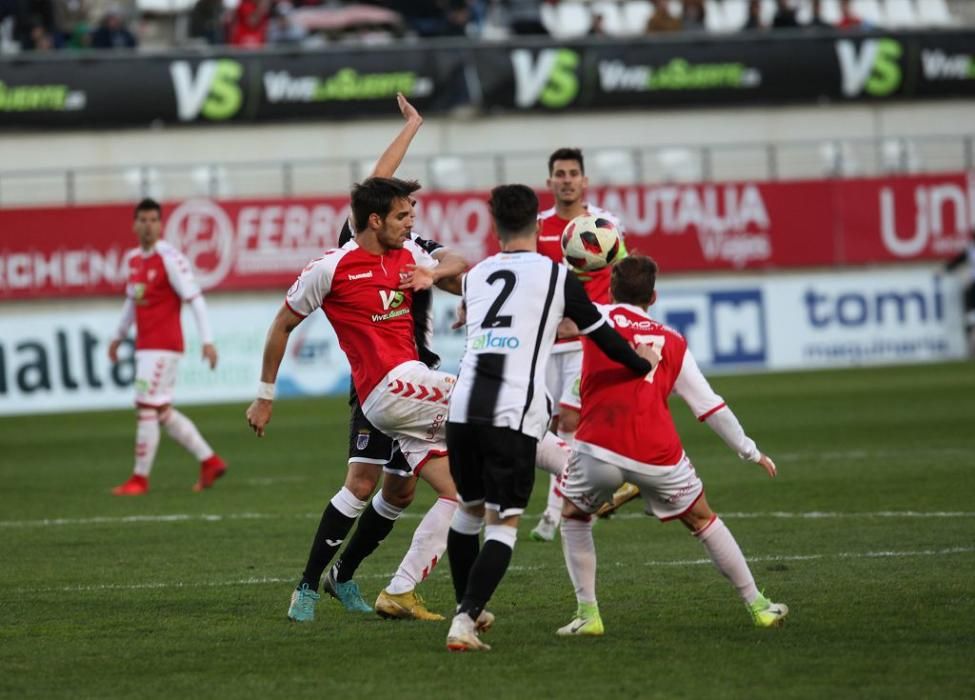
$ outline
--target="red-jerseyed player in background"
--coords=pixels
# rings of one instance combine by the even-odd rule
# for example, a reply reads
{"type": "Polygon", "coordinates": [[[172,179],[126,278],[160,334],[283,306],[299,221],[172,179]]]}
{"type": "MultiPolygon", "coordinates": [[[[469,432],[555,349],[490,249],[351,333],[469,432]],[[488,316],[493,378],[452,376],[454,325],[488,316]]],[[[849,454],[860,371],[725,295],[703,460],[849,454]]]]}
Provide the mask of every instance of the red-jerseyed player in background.
{"type": "Polygon", "coordinates": [[[709,507],[700,480],[681,443],[668,406],[668,398],[673,390],[685,401],[699,420],[706,423],[743,459],[757,463],[773,478],[777,467],[745,433],[736,416],[707,383],[680,333],[653,320],[646,311],[655,301],[656,262],[645,256],[635,255],[619,262],[613,269],[611,281],[612,304],[602,309],[608,320],[625,339],[657,348],[663,358],[648,376],[634,378],[632,374],[609,360],[587,340],[583,340],[582,415],[574,449],[561,489],[565,497],[561,530],[566,564],[576,592],[578,607],[575,619],[557,631],[561,636],[600,635],[604,632],[595,596],[596,558],[591,515],[626,481],[639,487],[647,510],[663,521],[679,519],[703,545],[717,569],[734,585],[758,627],[777,626],[788,613],[786,605],[773,603],[760,594],[742,552],[730,531],[709,507]]]}
{"type": "MultiPolygon", "coordinates": [[[[538,252],[558,263],[564,263],[561,240],[564,229],[571,220],[578,216],[587,215],[609,219],[623,235],[623,226],[619,219],[611,213],[588,203],[585,198],[585,191],[588,185],[581,149],[561,148],[551,154],[548,161],[549,175],[546,184],[554,196],[555,206],[539,213],[538,252]]],[[[547,370],[546,387],[554,403],[554,430],[571,448],[580,417],[580,397],[579,392],[582,361],[582,347],[575,324],[566,321],[559,329],[559,339],[552,351],[547,370]]],[[[557,488],[557,476],[551,475],[546,509],[538,524],[531,532],[531,538],[537,541],[552,541],[557,531],[562,507],[562,499],[557,488]]],[[[592,302],[598,304],[608,304],[611,267],[591,272],[575,272],[592,302]]],[[[624,244],[620,257],[626,256],[624,244]]]]}
{"type": "Polygon", "coordinates": [[[160,205],[152,199],[144,199],[136,206],[133,228],[140,245],[128,252],[124,262],[127,270],[126,300],[118,329],[108,348],[109,357],[113,363],[118,361],[118,350],[134,319],[136,327],[135,357],[136,361],[136,394],[137,424],[134,473],[128,481],[113,489],[114,495],[140,495],[149,491],[148,479],[159,443],[161,424],[174,440],[194,455],[201,464],[200,476],[193,490],[200,491],[210,487],[226,470],[227,466],[204,439],[192,421],[171,406],[176,379],[178,362],[184,348],[180,316],[183,301],[190,304],[203,345],[201,354],[213,370],[217,364],[217,355],[208,321],[206,306],[200,288],[192,274],[189,262],[176,248],[161,240],[162,214],[160,205]]]}

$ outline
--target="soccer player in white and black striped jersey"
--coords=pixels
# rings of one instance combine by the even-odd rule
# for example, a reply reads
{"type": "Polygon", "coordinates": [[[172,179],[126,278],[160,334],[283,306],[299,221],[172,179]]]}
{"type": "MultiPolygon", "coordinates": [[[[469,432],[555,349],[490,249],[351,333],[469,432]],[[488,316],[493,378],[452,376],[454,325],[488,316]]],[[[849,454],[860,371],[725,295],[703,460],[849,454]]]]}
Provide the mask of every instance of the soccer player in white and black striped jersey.
{"type": "Polygon", "coordinates": [[[546,367],[562,317],[570,319],[611,358],[641,376],[651,372],[659,355],[648,346],[633,349],[606,322],[569,269],[537,253],[537,196],[525,185],[503,185],[492,190],[490,204],[502,252],[479,263],[464,277],[463,296],[466,312],[467,345],[448,411],[447,438],[451,472],[458,489],[461,505],[454,516],[448,538],[448,552],[458,608],[447,637],[447,649],[457,651],[490,649],[479,639],[475,623],[503,577],[510,562],[517,535],[517,525],[531,494],[538,441],[547,433],[553,403],[545,388],[546,367]],[[484,547],[480,547],[479,532],[486,521],[484,547]]]}

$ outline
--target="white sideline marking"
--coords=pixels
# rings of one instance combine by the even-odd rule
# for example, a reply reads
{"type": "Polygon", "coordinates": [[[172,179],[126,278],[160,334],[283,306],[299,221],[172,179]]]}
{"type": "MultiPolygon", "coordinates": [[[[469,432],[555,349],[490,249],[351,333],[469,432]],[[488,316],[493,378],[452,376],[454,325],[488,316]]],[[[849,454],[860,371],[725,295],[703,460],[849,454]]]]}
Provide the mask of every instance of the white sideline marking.
{"type": "MultiPolygon", "coordinates": [[[[156,582],[136,584],[101,584],[63,587],[56,589],[46,589],[61,592],[93,592],[111,590],[130,590],[204,588],[293,583],[298,580],[298,575],[284,577],[254,577],[225,581],[195,582],[156,582]]],[[[829,559],[858,559],[942,556],[975,553],[975,547],[953,547],[938,550],[847,552],[835,554],[781,555],[748,557],[749,564],[765,562],[802,561],[829,559]]],[[[688,560],[649,561],[636,564],[648,567],[675,567],[708,565],[712,564],[711,559],[692,559],[688,560]]],[[[511,566],[508,571],[534,571],[554,568],[549,566],[511,566]]],[[[358,579],[390,578],[393,574],[389,573],[362,575],[358,579]]],[[[633,562],[615,562],[607,565],[615,567],[633,566],[633,562]]],[[[24,588],[13,591],[17,593],[28,593],[37,592],[37,588],[24,588]]]]}
{"type": "MultiPolygon", "coordinates": [[[[285,514],[245,512],[225,514],[172,514],[117,516],[99,516],[87,518],[62,518],[31,520],[16,520],[0,521],[0,528],[34,528],[64,526],[104,525],[150,523],[217,522],[239,520],[320,519],[321,513],[285,514]]],[[[885,511],[852,513],[812,511],[808,512],[720,512],[723,519],[759,519],[763,518],[786,519],[904,518],[924,519],[929,518],[975,518],[975,512],[952,511],[885,511]]],[[[613,519],[636,519],[650,517],[639,511],[614,514],[613,519]]],[[[418,519],[424,516],[422,512],[402,513],[401,519],[418,519]]],[[[541,513],[523,516],[527,519],[539,518],[541,513]]]]}

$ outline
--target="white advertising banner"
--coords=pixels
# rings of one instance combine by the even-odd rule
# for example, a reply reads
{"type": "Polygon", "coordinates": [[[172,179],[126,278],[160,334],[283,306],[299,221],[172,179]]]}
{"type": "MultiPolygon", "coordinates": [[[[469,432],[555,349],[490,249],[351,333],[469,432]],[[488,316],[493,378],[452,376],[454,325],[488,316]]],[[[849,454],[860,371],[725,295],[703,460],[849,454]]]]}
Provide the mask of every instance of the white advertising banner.
{"type": "MultiPolygon", "coordinates": [[[[710,276],[661,281],[652,315],[683,333],[704,371],[759,371],[935,361],[960,358],[965,355],[959,284],[954,278],[942,276],[932,268],[906,268],[774,275],[710,276]]],[[[121,300],[82,300],[67,302],[7,303],[0,315],[0,415],[113,408],[132,406],[134,366],[131,343],[122,347],[122,361],[113,367],[105,353],[121,311],[121,300]]],[[[221,362],[213,372],[200,359],[200,345],[191,313],[184,312],[183,325],[187,343],[175,396],[175,403],[247,402],[254,397],[260,371],[265,333],[283,299],[283,293],[210,295],[207,304],[221,362]]],[[[349,388],[349,366],[323,313],[315,313],[293,331],[277,382],[279,396],[342,394],[349,388]]],[[[434,349],[443,357],[442,369],[455,372],[465,343],[462,332],[449,329],[455,317],[456,298],[437,292],[434,305],[434,349]]]]}

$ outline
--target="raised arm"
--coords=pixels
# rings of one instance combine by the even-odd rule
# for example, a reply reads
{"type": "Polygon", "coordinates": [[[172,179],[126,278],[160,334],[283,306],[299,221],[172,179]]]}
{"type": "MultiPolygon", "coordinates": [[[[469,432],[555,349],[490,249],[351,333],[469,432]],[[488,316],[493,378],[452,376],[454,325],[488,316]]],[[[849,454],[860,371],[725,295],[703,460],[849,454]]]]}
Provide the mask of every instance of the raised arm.
{"type": "Polygon", "coordinates": [[[265,428],[271,419],[274,388],[278,372],[286,350],[290,334],[301,322],[304,318],[294,313],[285,303],[279,310],[268,331],[264,348],[261,378],[258,390],[258,396],[247,409],[246,416],[249,425],[260,438],[264,436],[265,428]]]}
{"type": "Polygon", "coordinates": [[[400,111],[406,121],[401,130],[376,162],[370,177],[392,177],[404,159],[411,143],[423,122],[422,117],[402,93],[397,93],[397,100],[400,111]]]}

